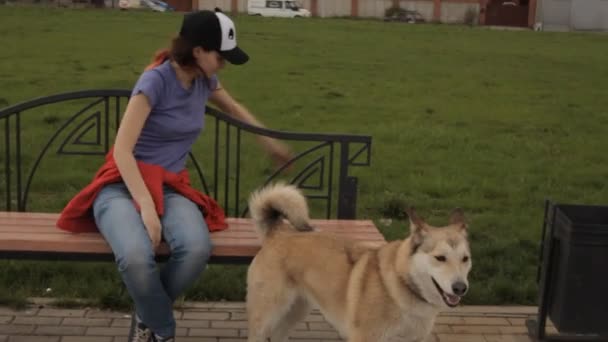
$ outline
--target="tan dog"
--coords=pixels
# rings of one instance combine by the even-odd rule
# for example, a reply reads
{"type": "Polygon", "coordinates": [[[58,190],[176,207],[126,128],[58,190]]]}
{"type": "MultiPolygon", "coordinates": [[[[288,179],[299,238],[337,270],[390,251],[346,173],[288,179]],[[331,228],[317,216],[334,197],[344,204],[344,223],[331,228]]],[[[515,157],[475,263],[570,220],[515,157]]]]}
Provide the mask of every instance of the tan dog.
{"type": "Polygon", "coordinates": [[[341,335],[350,342],[378,342],[399,335],[401,341],[423,342],[430,333],[440,309],[456,306],[469,287],[467,277],[472,266],[464,217],[460,209],[453,212],[448,226],[440,228],[432,227],[419,218],[413,210],[409,210],[411,233],[407,239],[395,241],[376,247],[341,239],[332,234],[311,231],[306,200],[295,187],[280,184],[267,187],[253,194],[250,200],[250,210],[263,239],[262,248],[253,261],[248,271],[247,305],[250,342],[286,341],[291,327],[307,315],[311,307],[316,306],[341,335]]]}

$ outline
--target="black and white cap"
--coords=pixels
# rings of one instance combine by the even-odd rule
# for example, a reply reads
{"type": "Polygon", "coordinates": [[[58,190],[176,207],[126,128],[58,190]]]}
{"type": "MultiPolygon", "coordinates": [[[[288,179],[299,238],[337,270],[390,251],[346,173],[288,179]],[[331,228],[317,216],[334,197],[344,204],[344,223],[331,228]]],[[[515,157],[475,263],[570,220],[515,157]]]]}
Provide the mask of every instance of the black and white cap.
{"type": "Polygon", "coordinates": [[[237,46],[236,33],[235,25],[231,19],[223,13],[219,11],[202,10],[185,14],[180,32],[180,36],[187,40],[196,46],[200,46],[208,50],[214,50],[218,52],[229,62],[233,64],[243,64],[249,60],[248,55],[237,46]]]}

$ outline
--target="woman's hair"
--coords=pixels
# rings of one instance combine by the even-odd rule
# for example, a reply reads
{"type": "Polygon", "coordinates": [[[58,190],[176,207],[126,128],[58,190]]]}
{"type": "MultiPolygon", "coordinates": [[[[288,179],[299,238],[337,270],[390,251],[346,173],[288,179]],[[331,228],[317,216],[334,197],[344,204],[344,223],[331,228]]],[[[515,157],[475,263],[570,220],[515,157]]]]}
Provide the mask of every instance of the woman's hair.
{"type": "Polygon", "coordinates": [[[172,39],[170,50],[169,48],[162,49],[156,52],[151,63],[144,69],[147,70],[151,69],[161,64],[168,59],[174,60],[181,66],[186,68],[191,67],[196,67],[196,63],[192,51],[195,46],[191,43],[181,37],[178,36],[172,39]]]}

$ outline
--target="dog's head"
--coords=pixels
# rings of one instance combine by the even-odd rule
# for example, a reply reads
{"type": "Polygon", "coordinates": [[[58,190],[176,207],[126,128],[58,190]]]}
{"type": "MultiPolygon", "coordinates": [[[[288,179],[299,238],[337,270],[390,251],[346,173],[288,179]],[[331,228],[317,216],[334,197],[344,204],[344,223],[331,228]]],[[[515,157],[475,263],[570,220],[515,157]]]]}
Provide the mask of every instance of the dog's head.
{"type": "Polygon", "coordinates": [[[416,214],[412,207],[406,210],[410,220],[410,238],[404,242],[410,245],[405,247],[409,250],[409,281],[413,282],[422,297],[428,302],[441,307],[456,307],[469,289],[468,276],[472,266],[472,260],[467,235],[467,224],[462,210],[456,209],[451,213],[448,225],[443,227],[434,227],[428,224],[416,214]]]}

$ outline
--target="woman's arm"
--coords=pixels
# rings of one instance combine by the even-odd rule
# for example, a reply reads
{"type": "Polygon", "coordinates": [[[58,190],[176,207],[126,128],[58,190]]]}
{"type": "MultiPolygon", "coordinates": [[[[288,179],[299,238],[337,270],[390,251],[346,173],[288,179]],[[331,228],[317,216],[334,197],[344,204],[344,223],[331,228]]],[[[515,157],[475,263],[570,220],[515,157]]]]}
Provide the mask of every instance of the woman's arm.
{"type": "Polygon", "coordinates": [[[117,166],[122,177],[133,198],[140,206],[146,203],[152,203],[152,198],[144,182],[141,174],[137,166],[133,153],[134,148],[151,109],[146,96],[141,93],[132,97],[128,103],[125,113],[119,127],[116,138],[114,148],[114,156],[117,166]]]}
{"type": "MultiPolygon", "coordinates": [[[[246,123],[260,127],[264,127],[262,123],[242,105],[232,98],[228,92],[218,84],[218,87],[210,96],[209,100],[221,110],[246,123]]],[[[279,166],[289,161],[292,157],[290,150],[286,145],[272,138],[258,135],[257,138],[261,145],[279,166]]]]}
{"type": "Polygon", "coordinates": [[[157,247],[160,242],[160,233],[161,229],[160,222],[153,200],[149,191],[146,186],[133,154],[133,150],[151,110],[148,99],[145,95],[140,93],[132,97],[129,101],[124,115],[118,130],[113,152],[115,161],[122,178],[133,198],[140,207],[142,219],[147,229],[154,247],[157,247]]]}

